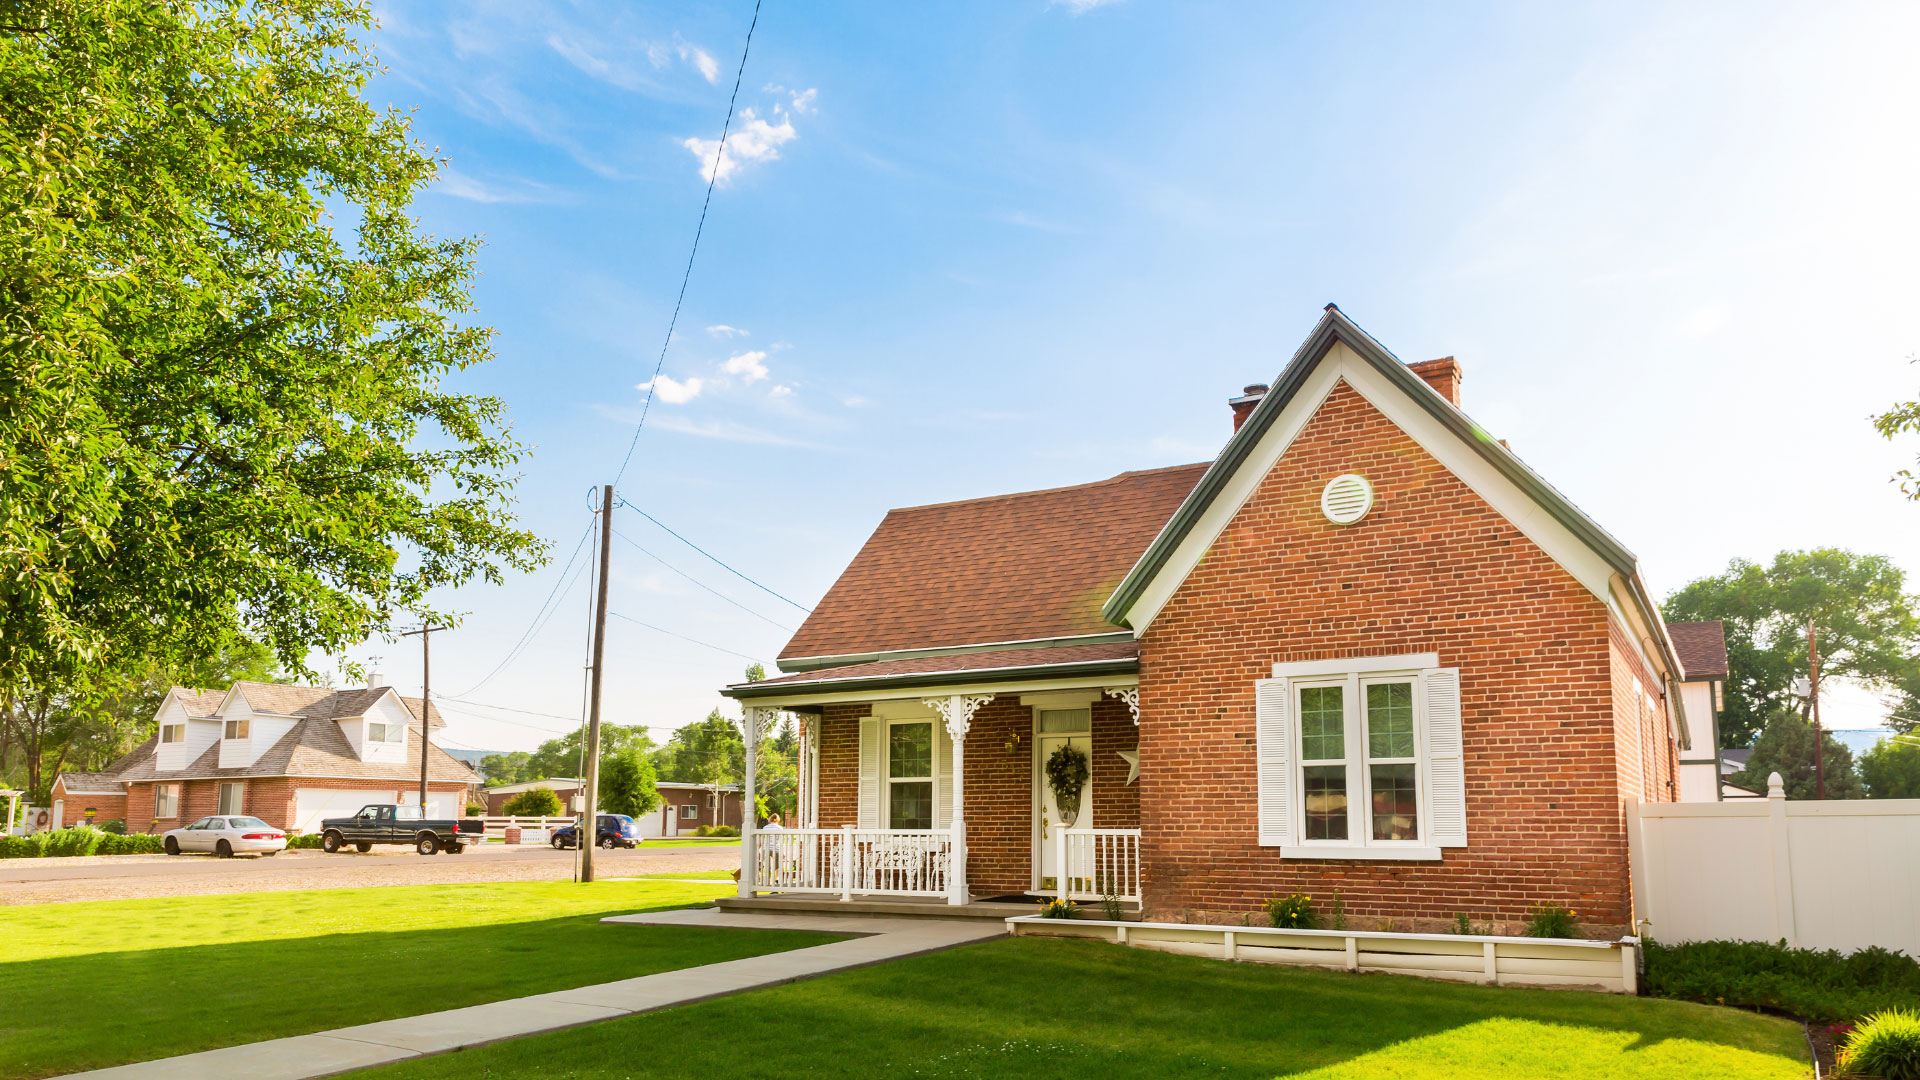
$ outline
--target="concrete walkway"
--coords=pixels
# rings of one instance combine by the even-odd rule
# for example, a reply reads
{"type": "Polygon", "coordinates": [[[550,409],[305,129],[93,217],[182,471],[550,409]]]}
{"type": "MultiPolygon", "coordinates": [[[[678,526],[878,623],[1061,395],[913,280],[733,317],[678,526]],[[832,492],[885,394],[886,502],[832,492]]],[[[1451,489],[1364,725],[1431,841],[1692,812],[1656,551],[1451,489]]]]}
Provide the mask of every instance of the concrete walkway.
{"type": "Polygon", "coordinates": [[[126,1080],[304,1080],[697,1002],[939,950],[1005,935],[1005,924],[976,920],[865,918],[721,913],[711,908],[615,916],[601,920],[606,923],[794,930],[863,935],[828,944],[539,995],[69,1075],[126,1080]]]}

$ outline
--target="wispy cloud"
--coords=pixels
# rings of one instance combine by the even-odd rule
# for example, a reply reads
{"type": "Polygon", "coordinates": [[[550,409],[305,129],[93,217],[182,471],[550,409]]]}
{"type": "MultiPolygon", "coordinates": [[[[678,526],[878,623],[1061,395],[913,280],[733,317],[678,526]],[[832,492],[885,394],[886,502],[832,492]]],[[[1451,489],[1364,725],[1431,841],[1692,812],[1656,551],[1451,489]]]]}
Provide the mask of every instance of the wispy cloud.
{"type": "Polygon", "coordinates": [[[677,45],[677,53],[682,60],[692,63],[709,84],[717,83],[719,65],[712,55],[696,46],[682,42],[677,45]]]}
{"type": "Polygon", "coordinates": [[[798,440],[734,421],[698,421],[671,414],[658,417],[654,424],[656,428],[697,437],[753,444],[775,445],[811,449],[826,449],[816,444],[798,440]]]}
{"type": "Polygon", "coordinates": [[[764,362],[768,354],[760,349],[732,355],[720,365],[722,374],[743,376],[746,382],[750,384],[768,377],[769,372],[764,362]]]}
{"type": "Polygon", "coordinates": [[[669,376],[663,374],[637,385],[636,389],[645,392],[651,387],[655,395],[661,400],[669,404],[683,404],[692,400],[700,394],[705,381],[698,377],[691,377],[684,380],[676,380],[669,376]]]}
{"type": "Polygon", "coordinates": [[[817,91],[810,89],[805,91],[786,91],[790,101],[772,105],[773,123],[750,107],[740,110],[736,129],[727,134],[724,150],[719,139],[686,138],[681,144],[698,159],[701,179],[726,185],[740,169],[749,165],[779,159],[779,149],[799,136],[792,122],[793,116],[813,113],[817,91]]]}
{"type": "Polygon", "coordinates": [[[1013,212],[994,215],[993,220],[1031,230],[1064,234],[1079,233],[1078,229],[1032,216],[1023,212],[1013,212]]]}
{"type": "Polygon", "coordinates": [[[442,195],[479,203],[541,203],[558,201],[556,192],[546,186],[526,181],[515,181],[513,187],[483,181],[447,166],[439,172],[434,190],[442,195]]]}
{"type": "Polygon", "coordinates": [[[1075,16],[1081,15],[1100,7],[1119,2],[1119,0],[1051,0],[1049,7],[1065,7],[1075,16]]]}
{"type": "Polygon", "coordinates": [[[747,330],[723,324],[718,324],[706,327],[706,331],[711,335],[717,338],[730,338],[738,336],[748,336],[749,332],[747,330]]]}

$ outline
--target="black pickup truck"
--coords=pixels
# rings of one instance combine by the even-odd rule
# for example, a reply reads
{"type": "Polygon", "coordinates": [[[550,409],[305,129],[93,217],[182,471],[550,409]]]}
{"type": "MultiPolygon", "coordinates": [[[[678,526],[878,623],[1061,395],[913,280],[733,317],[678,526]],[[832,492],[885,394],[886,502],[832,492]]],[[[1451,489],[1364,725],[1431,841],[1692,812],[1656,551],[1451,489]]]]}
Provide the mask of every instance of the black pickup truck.
{"type": "Polygon", "coordinates": [[[482,842],[484,835],[484,823],[480,818],[448,819],[426,819],[422,807],[415,805],[371,804],[361,808],[353,817],[324,819],[321,823],[322,845],[325,852],[334,853],[349,845],[364,853],[376,844],[403,844],[413,846],[420,854],[430,855],[440,851],[457,854],[462,852],[466,844],[482,842]]]}

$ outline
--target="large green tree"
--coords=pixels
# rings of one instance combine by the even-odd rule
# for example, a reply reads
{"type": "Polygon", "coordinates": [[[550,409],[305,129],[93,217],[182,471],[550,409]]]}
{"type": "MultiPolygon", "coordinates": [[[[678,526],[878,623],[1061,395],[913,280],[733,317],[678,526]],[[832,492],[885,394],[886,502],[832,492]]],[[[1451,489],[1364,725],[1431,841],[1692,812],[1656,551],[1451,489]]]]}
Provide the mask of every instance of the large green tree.
{"type": "Polygon", "coordinates": [[[0,709],[71,692],[101,666],[209,654],[244,630],[300,675],[312,649],[336,652],[390,626],[402,611],[438,620],[431,591],[537,563],[542,545],[512,523],[510,495],[520,448],[508,435],[500,401],[448,388],[449,376],[490,357],[489,329],[466,324],[476,242],[426,236],[407,212],[410,200],[433,180],[438,163],[411,138],[404,109],[374,107],[362,97],[377,63],[358,40],[372,17],[356,0],[43,0],[0,6],[0,550],[0,709]]]}
{"type": "MultiPolygon", "coordinates": [[[[1813,725],[1795,710],[1782,708],[1770,714],[1756,740],[1745,768],[1727,779],[1736,786],[1762,794],[1768,793],[1770,773],[1781,773],[1787,798],[1797,800],[1815,799],[1820,786],[1816,772],[1813,725]]],[[[1866,796],[1849,749],[1828,733],[1822,732],[1822,770],[1826,799],[1858,799],[1866,796]]]]}
{"type": "Polygon", "coordinates": [[[602,770],[599,809],[604,812],[640,817],[650,813],[662,804],[651,759],[637,747],[630,746],[605,759],[602,770]]]}
{"type": "Polygon", "coordinates": [[[1797,707],[1791,690],[1794,679],[1808,675],[1807,624],[1817,622],[1821,677],[1842,679],[1887,694],[1893,706],[1890,722],[1904,729],[1920,721],[1920,601],[1905,591],[1904,573],[1886,557],[1828,548],[1782,552],[1766,565],[1735,559],[1724,574],[1697,580],[1667,598],[1662,610],[1669,621],[1721,620],[1725,625],[1730,669],[1721,726],[1724,746],[1749,747],[1768,716],[1781,708],[1797,707]]]}
{"type": "Polygon", "coordinates": [[[1883,739],[1860,757],[1858,768],[1870,799],[1920,799],[1920,746],[1905,738],[1883,739]]]}

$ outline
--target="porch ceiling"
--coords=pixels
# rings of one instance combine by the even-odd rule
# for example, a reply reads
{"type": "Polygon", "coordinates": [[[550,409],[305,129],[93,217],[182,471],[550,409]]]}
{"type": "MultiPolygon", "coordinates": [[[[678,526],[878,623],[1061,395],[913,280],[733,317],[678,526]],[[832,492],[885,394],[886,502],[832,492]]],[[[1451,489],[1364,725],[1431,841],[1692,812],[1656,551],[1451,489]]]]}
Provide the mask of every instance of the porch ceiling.
{"type": "Polygon", "coordinates": [[[738,699],[782,698],[863,691],[905,690],[954,684],[1050,681],[1137,675],[1137,644],[1131,640],[1075,646],[927,656],[843,666],[730,686],[722,693],[738,699]]]}

